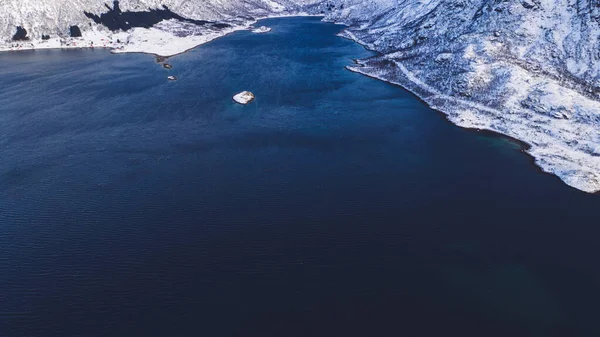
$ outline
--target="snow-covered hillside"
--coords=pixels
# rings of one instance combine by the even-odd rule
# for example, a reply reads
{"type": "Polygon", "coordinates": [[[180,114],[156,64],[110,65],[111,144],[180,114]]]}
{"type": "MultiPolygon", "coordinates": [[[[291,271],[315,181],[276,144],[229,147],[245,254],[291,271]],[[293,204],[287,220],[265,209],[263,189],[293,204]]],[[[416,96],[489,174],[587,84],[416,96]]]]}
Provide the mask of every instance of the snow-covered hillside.
{"type": "Polygon", "coordinates": [[[530,145],[528,151],[543,170],[557,175],[569,185],[588,192],[600,191],[600,9],[598,1],[560,0],[541,0],[501,1],[479,0],[431,1],[393,0],[370,2],[347,0],[343,9],[327,15],[332,20],[341,21],[351,25],[344,35],[384,54],[362,62],[352,70],[399,84],[413,91],[435,108],[445,112],[450,120],[463,127],[492,130],[518,139],[530,145]]]}
{"type": "Polygon", "coordinates": [[[557,175],[569,185],[588,192],[600,191],[600,3],[596,0],[524,0],[506,1],[484,0],[140,0],[121,0],[119,10],[137,12],[120,17],[122,27],[136,25],[126,20],[142,18],[137,28],[115,30],[99,21],[103,13],[107,22],[114,18],[106,12],[115,11],[112,3],[94,0],[5,0],[0,3],[0,50],[59,47],[106,46],[123,52],[132,51],[152,52],[161,55],[172,55],[237,29],[246,28],[255,18],[303,13],[326,15],[325,19],[349,25],[342,35],[382,53],[349,69],[402,85],[417,94],[435,108],[446,113],[451,121],[461,126],[496,131],[530,144],[528,151],[543,170],[557,175]],[[145,29],[143,25],[155,19],[158,14],[167,18],[145,29]],[[82,31],[82,37],[70,37],[74,25],[82,31]],[[19,38],[27,31],[26,39],[11,41],[21,26],[19,38]]]}
{"type": "MultiPolygon", "coordinates": [[[[257,18],[281,14],[299,13],[301,0],[293,3],[287,0],[274,1],[270,0],[132,0],[110,1],[94,0],[5,0],[0,3],[0,50],[15,50],[49,48],[112,47],[118,52],[146,52],[164,56],[174,55],[235,30],[246,28],[257,18]],[[131,24],[128,20],[134,19],[144,21],[126,32],[122,30],[115,31],[105,24],[95,22],[94,17],[98,18],[107,13],[115,14],[115,9],[123,14],[122,21],[123,26],[131,24]],[[205,21],[209,23],[203,25],[175,19],[163,20],[155,24],[148,24],[160,11],[167,11],[175,16],[180,16],[191,21],[205,21]],[[71,32],[71,27],[77,27],[82,33],[81,37],[74,37],[71,32]],[[20,30],[23,38],[16,39],[16,34],[20,30]],[[133,19],[131,12],[138,15],[133,19]]],[[[115,17],[110,17],[108,21],[114,21],[115,17]]]]}

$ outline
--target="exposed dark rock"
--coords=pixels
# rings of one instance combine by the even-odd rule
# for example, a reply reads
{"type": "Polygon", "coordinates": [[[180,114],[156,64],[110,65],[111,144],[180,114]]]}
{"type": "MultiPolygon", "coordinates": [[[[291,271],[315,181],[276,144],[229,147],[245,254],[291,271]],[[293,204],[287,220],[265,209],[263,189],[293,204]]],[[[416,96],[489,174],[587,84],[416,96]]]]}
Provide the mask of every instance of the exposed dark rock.
{"type": "Polygon", "coordinates": [[[112,8],[105,4],[108,12],[98,15],[92,13],[84,12],[84,14],[98,24],[102,24],[112,31],[120,30],[125,31],[135,27],[149,28],[164,20],[175,19],[184,22],[195,24],[200,26],[210,24],[219,29],[231,26],[223,23],[217,23],[201,20],[195,20],[183,17],[171,11],[168,7],[164,5],[159,9],[150,9],[147,11],[141,11],[137,12],[131,11],[127,11],[123,12],[120,8],[119,1],[115,0],[112,8]]]}
{"type": "Polygon", "coordinates": [[[42,36],[42,40],[49,40],[50,39],[50,35],[47,35],[43,34],[42,36]]]}
{"type": "Polygon", "coordinates": [[[81,37],[82,35],[80,28],[78,26],[74,25],[75,26],[70,26],[70,36],[73,37],[81,37]]]}
{"type": "Polygon", "coordinates": [[[220,29],[222,29],[230,27],[230,25],[229,24],[221,23],[212,23],[213,27],[220,29]]]}
{"type": "Polygon", "coordinates": [[[156,58],[156,62],[158,63],[162,63],[167,61],[169,57],[167,56],[163,56],[157,55],[156,58]]]}
{"type": "Polygon", "coordinates": [[[536,3],[534,1],[530,0],[522,0],[521,2],[522,6],[528,9],[532,9],[532,8],[536,7],[536,3]]]}
{"type": "Polygon", "coordinates": [[[25,41],[29,40],[29,37],[27,35],[28,33],[26,29],[20,26],[19,25],[16,29],[16,32],[12,38],[13,41],[25,41]]]}

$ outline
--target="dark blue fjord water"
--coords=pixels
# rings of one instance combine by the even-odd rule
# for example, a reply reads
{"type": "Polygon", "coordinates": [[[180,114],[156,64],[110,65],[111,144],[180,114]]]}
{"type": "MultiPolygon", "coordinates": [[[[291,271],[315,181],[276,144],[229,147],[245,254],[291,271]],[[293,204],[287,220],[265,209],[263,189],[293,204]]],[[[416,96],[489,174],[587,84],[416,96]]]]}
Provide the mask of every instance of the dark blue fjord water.
{"type": "Polygon", "coordinates": [[[571,189],[554,177],[540,172],[512,141],[455,127],[403,89],[344,70],[344,66],[372,54],[357,44],[334,36],[342,27],[319,22],[317,18],[266,19],[273,32],[261,36],[241,31],[170,59],[175,68],[167,72],[149,55],[113,55],[103,50],[41,51],[0,54],[0,336],[257,336],[600,336],[599,197],[571,189]],[[247,107],[234,104],[230,96],[242,90],[253,90],[258,99],[247,107]],[[167,82],[167,73],[180,77],[178,82],[167,82]]]}

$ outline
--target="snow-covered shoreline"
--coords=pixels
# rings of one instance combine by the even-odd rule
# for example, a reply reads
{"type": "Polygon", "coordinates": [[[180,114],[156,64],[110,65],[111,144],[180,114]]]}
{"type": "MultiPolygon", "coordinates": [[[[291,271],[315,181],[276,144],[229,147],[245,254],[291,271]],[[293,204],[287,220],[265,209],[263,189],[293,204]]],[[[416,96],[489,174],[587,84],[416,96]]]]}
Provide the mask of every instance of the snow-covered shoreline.
{"type": "Polygon", "coordinates": [[[132,32],[111,34],[101,33],[89,34],[93,32],[85,32],[81,38],[54,38],[46,41],[42,40],[23,41],[15,42],[5,46],[0,46],[0,52],[10,52],[45,49],[70,49],[93,48],[104,48],[109,49],[114,53],[142,53],[154,55],[162,57],[170,57],[182,53],[218,38],[240,30],[248,29],[250,25],[245,25],[225,29],[207,34],[201,35],[192,35],[184,37],[178,37],[166,31],[155,28],[135,28],[130,31],[132,32]],[[127,43],[120,41],[128,41],[127,43]]]}
{"type": "Polygon", "coordinates": [[[594,61],[594,40],[586,36],[600,36],[600,28],[588,23],[589,17],[576,15],[559,9],[569,6],[561,1],[523,6],[519,3],[492,5],[480,12],[470,7],[456,7],[454,3],[440,0],[411,6],[408,2],[406,8],[373,7],[373,3],[362,3],[351,9],[355,12],[343,11],[326,16],[326,20],[349,25],[339,36],[352,40],[377,53],[377,55],[357,62],[349,70],[403,87],[417,96],[432,108],[444,114],[450,122],[464,128],[491,132],[517,140],[541,170],[557,176],[569,186],[588,193],[600,193],[600,89],[597,68],[600,64],[594,61]],[[360,20],[365,17],[355,13],[373,12],[386,13],[374,21],[360,20]],[[578,25],[586,25],[586,30],[580,30],[578,25]]]}
{"type": "MultiPolygon", "coordinates": [[[[530,156],[533,160],[534,164],[544,172],[555,175],[568,185],[579,190],[589,193],[600,193],[600,175],[592,167],[600,168],[600,159],[588,165],[574,162],[570,158],[581,157],[572,151],[557,144],[552,144],[552,137],[543,140],[545,147],[541,149],[537,142],[528,141],[527,135],[500,129],[494,127],[492,122],[487,120],[486,116],[501,115],[503,112],[470,101],[458,99],[441,94],[434,89],[420,81],[417,77],[396,61],[393,76],[386,76],[385,70],[370,67],[365,61],[356,60],[356,65],[345,67],[350,71],[395,85],[399,86],[411,92],[431,108],[444,114],[449,121],[462,128],[491,132],[514,140],[522,145],[522,151],[530,156]]],[[[369,46],[363,46],[369,50],[369,46]]]]}
{"type": "Polygon", "coordinates": [[[253,25],[262,20],[275,18],[298,17],[322,17],[322,15],[316,15],[303,12],[269,15],[246,21],[242,24],[232,25],[228,28],[217,30],[204,29],[173,20],[164,21],[152,28],[134,28],[127,32],[117,32],[113,33],[108,31],[90,30],[84,31],[80,38],[52,38],[48,40],[37,39],[29,41],[15,41],[4,45],[0,44],[0,52],[11,52],[31,50],[52,49],[108,48],[113,53],[143,53],[163,57],[171,57],[188,51],[216,39],[241,30],[251,30],[253,25]],[[175,35],[181,31],[186,31],[187,35],[181,36],[175,35]]]}

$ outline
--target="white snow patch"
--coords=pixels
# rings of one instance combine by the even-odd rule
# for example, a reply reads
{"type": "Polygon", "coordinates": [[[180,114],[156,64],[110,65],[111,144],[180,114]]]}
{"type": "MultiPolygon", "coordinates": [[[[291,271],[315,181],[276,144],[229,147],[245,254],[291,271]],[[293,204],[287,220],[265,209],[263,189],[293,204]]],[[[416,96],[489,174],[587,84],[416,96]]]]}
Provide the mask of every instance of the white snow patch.
{"type": "Polygon", "coordinates": [[[233,96],[233,100],[238,103],[244,105],[249,103],[254,100],[255,97],[254,94],[248,91],[241,91],[243,92],[237,94],[233,96]]]}
{"type": "Polygon", "coordinates": [[[270,32],[272,29],[270,27],[263,26],[256,28],[252,29],[252,32],[255,33],[260,34],[270,32]]]}

